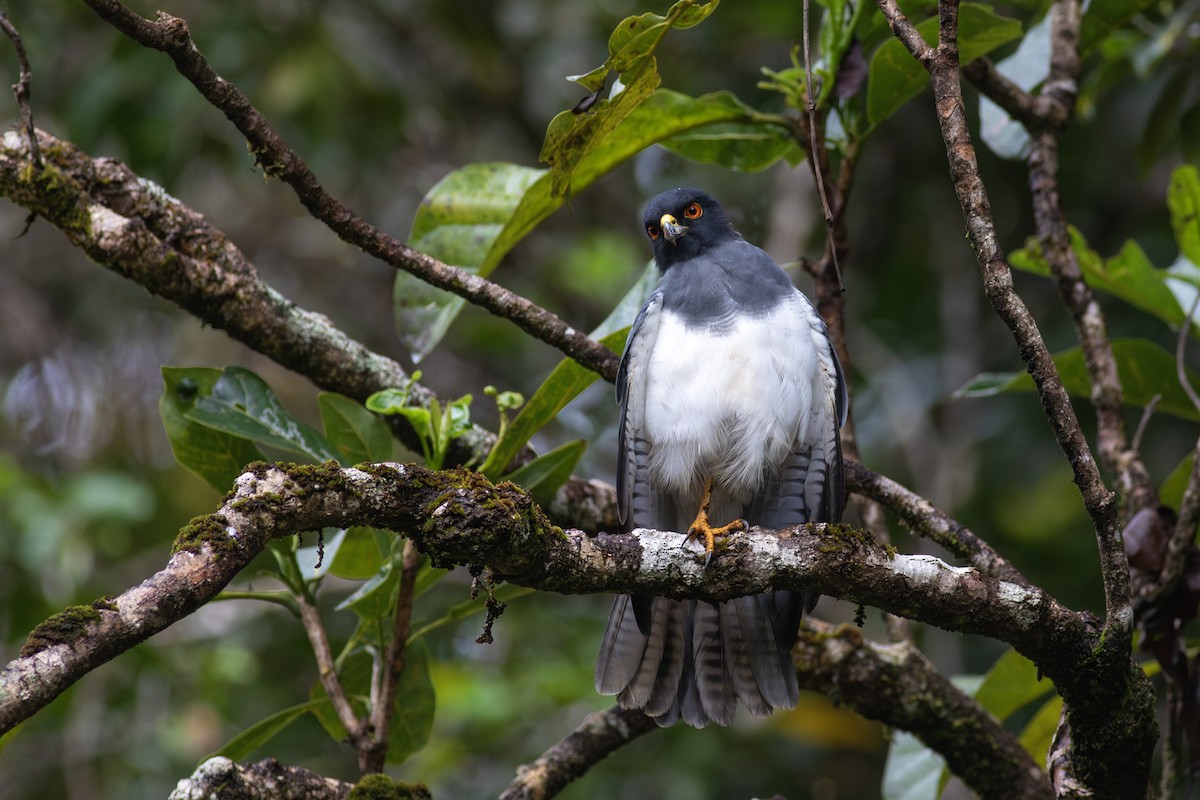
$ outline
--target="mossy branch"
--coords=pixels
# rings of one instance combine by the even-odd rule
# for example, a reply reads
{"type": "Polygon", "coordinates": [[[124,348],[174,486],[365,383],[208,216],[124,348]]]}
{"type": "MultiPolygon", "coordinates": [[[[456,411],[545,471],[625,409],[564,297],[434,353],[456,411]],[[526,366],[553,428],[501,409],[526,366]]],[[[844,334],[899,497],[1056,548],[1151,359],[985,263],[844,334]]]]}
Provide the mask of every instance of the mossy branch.
{"type": "MultiPolygon", "coordinates": [[[[253,464],[241,475],[215,512],[195,519],[179,533],[168,565],[144,583],[93,607],[72,630],[64,630],[61,618],[34,631],[22,655],[0,672],[0,733],[39,710],[84,674],[170,625],[215,597],[272,539],[304,531],[361,524],[409,532],[414,545],[438,565],[484,565],[499,577],[524,586],[564,593],[646,593],[717,601],[783,588],[810,590],[868,604],[952,630],[979,633],[1008,642],[1033,660],[1066,696],[1096,690],[1087,666],[1098,644],[1098,625],[1087,615],[1070,611],[1041,590],[986,576],[971,567],[953,567],[931,556],[899,554],[864,532],[845,525],[806,524],[779,531],[753,530],[727,538],[707,570],[701,554],[678,533],[643,530],[624,535],[591,535],[554,526],[526,492],[509,483],[494,485],[477,473],[461,470],[431,471],[419,466],[389,463],[343,468],[331,462],[316,466],[253,464]]],[[[1141,672],[1131,665],[1128,680],[1145,680],[1141,672]]]]}

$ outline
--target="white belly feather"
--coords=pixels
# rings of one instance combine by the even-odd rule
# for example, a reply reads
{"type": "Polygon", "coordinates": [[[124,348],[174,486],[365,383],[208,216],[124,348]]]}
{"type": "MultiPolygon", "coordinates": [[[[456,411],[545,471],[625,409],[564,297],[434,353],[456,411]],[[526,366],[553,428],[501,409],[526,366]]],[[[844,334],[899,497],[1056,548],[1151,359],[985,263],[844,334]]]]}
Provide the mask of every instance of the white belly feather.
{"type": "Polygon", "coordinates": [[[740,503],[746,501],[761,485],[765,476],[784,459],[796,441],[816,437],[808,423],[826,424],[833,413],[830,396],[835,378],[825,337],[810,303],[797,292],[762,318],[736,320],[732,328],[716,333],[704,328],[688,328],[681,318],[664,310],[653,349],[646,365],[645,425],[644,434],[650,445],[649,462],[652,484],[681,496],[696,496],[706,479],[713,478],[715,485],[740,503]]]}

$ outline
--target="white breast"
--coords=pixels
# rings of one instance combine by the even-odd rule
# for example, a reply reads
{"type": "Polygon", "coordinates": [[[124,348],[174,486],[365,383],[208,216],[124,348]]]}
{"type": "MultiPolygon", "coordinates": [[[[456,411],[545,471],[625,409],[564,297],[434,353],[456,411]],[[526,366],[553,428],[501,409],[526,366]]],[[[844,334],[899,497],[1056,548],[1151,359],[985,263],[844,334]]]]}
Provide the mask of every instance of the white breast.
{"type": "Polygon", "coordinates": [[[737,320],[730,329],[716,333],[706,328],[689,328],[681,318],[664,310],[643,378],[646,382],[644,435],[650,444],[651,481],[662,490],[693,496],[708,477],[732,496],[747,499],[761,484],[765,473],[782,462],[796,441],[815,438],[818,425],[828,425],[832,414],[832,395],[835,378],[826,338],[816,312],[798,291],[764,317],[737,320]]]}

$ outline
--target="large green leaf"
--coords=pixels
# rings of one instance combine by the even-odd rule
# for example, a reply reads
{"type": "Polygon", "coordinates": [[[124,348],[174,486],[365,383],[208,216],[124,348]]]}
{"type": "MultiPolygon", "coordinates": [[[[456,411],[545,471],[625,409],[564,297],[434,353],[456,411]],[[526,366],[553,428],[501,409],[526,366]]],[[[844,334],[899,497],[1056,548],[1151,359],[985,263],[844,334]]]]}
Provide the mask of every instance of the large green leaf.
{"type": "Polygon", "coordinates": [[[519,485],[529,492],[539,505],[546,506],[552,501],[557,491],[569,478],[587,447],[587,442],[583,440],[576,440],[560,446],[536,458],[503,478],[519,485]]]}
{"type": "Polygon", "coordinates": [[[559,113],[549,124],[539,160],[551,166],[551,195],[562,198],[573,190],[575,168],[657,89],[661,81],[653,53],[671,27],[687,28],[699,23],[716,9],[719,0],[699,3],[694,0],[678,0],[664,16],[649,12],[624,19],[609,38],[609,56],[602,66],[573,79],[585,88],[597,94],[602,91],[609,72],[617,72],[617,80],[607,98],[598,100],[585,109],[577,108],[559,113]]]}
{"type": "Polygon", "coordinates": [[[290,414],[267,384],[252,371],[239,367],[228,367],[213,386],[210,393],[199,395],[191,409],[184,414],[185,418],[218,431],[309,458],[319,462],[337,459],[337,453],[322,435],[290,414]]]}
{"type": "Polygon", "coordinates": [[[176,459],[180,464],[221,492],[228,491],[246,464],[263,458],[263,454],[252,443],[241,437],[228,434],[190,420],[185,415],[193,409],[197,399],[209,395],[221,376],[221,370],[210,368],[182,368],[162,367],[164,390],[159,402],[160,414],[176,459]]]}
{"type": "Polygon", "coordinates": [[[1200,267],[1200,173],[1194,165],[1182,165],[1173,170],[1168,191],[1168,204],[1171,214],[1172,224],[1180,252],[1185,257],[1195,266],[1200,267]]]}
{"type": "MultiPolygon", "coordinates": [[[[1155,268],[1137,242],[1127,241],[1114,258],[1105,260],[1089,247],[1081,232],[1071,226],[1070,233],[1072,248],[1083,275],[1089,285],[1112,294],[1175,327],[1182,324],[1184,314],[1169,284],[1168,271],[1155,268]]],[[[1017,268],[1044,276],[1050,276],[1050,269],[1036,240],[1030,240],[1027,246],[1010,254],[1010,263],[1017,268]]]]}
{"type": "Polygon", "coordinates": [[[763,170],[784,158],[794,165],[804,159],[804,153],[790,133],[778,125],[759,122],[727,122],[701,127],[663,141],[663,146],[679,155],[701,162],[714,164],[736,171],[751,173],[763,170]]]}
{"type": "Polygon", "coordinates": [[[1053,684],[1048,680],[1040,678],[1037,667],[1029,660],[1014,650],[1009,650],[998,659],[984,677],[974,696],[981,706],[1001,721],[1007,719],[1011,714],[1054,689],[1053,684]]]}
{"type": "MultiPolygon", "coordinates": [[[[901,42],[893,38],[886,41],[877,49],[870,61],[867,98],[868,119],[871,125],[878,125],[923,89],[928,81],[928,73],[909,53],[901,42]]],[[[990,6],[977,3],[964,3],[960,5],[958,38],[960,62],[964,64],[1020,37],[1022,32],[1020,21],[995,14],[990,6]]],[[[937,42],[939,19],[935,16],[918,23],[917,29],[930,45],[937,42]]]]}
{"type": "Polygon", "coordinates": [[[1060,720],[1062,708],[1062,699],[1057,693],[1048,698],[1019,733],[1019,742],[1038,764],[1045,764],[1047,754],[1060,720]]]}
{"type": "MultiPolygon", "coordinates": [[[[404,669],[400,676],[391,722],[386,760],[388,764],[398,764],[425,745],[428,740],[435,714],[435,693],[429,676],[428,655],[424,645],[418,642],[409,645],[406,650],[404,669]]],[[[349,657],[337,676],[356,713],[361,717],[366,714],[372,674],[372,659],[365,652],[349,657]]],[[[336,714],[327,700],[327,695],[319,681],[310,688],[310,698],[315,701],[325,700],[312,709],[315,715],[332,738],[339,743],[345,741],[347,734],[336,714]]]]}
{"type": "MultiPolygon", "coordinates": [[[[486,278],[523,237],[566,202],[566,198],[553,192],[553,176],[547,171],[512,165],[469,165],[445,177],[426,197],[414,223],[414,233],[419,231],[423,237],[412,246],[445,261],[439,247],[445,242],[460,260],[450,262],[486,278]],[[426,203],[444,208],[426,218],[426,203]]],[[[623,120],[613,134],[598,142],[574,168],[571,187],[577,193],[647,147],[703,126],[750,121],[754,112],[729,92],[718,92],[696,98],[660,88],[623,120]]],[[[438,343],[463,306],[462,299],[402,274],[397,277],[394,287],[394,311],[398,333],[417,359],[424,357],[438,343]]]]}
{"type": "Polygon", "coordinates": [[[1086,55],[1106,38],[1121,28],[1144,9],[1153,4],[1154,0],[1092,0],[1086,6],[1087,10],[1082,19],[1080,29],[1080,53],[1086,55]]]}
{"type": "Polygon", "coordinates": [[[332,554],[329,572],[339,577],[350,580],[366,580],[377,574],[381,569],[389,551],[394,535],[375,528],[356,526],[346,530],[344,539],[336,553],[332,554]]]}
{"type": "MultiPolygon", "coordinates": [[[[1155,410],[1193,421],[1200,421],[1200,415],[1178,382],[1174,355],[1150,341],[1138,339],[1117,339],[1112,342],[1126,405],[1144,408],[1156,394],[1161,396],[1155,410]]],[[[983,397],[1005,392],[1033,391],[1035,387],[1029,373],[987,373],[979,375],[958,391],[956,396],[983,397]]],[[[1086,399],[1090,397],[1091,384],[1080,347],[1055,355],[1054,361],[1066,389],[1073,398],[1086,399]]],[[[1189,369],[1187,378],[1200,387],[1196,373],[1189,369]]]]}
{"type": "Polygon", "coordinates": [[[327,707],[330,701],[325,697],[321,697],[276,712],[247,728],[216,751],[205,757],[203,761],[216,757],[225,757],[237,762],[245,759],[301,717],[323,706],[327,707]]]}
{"type": "Polygon", "coordinates": [[[881,792],[884,800],[936,800],[941,796],[942,778],[945,767],[945,760],[934,751],[924,745],[915,735],[902,731],[894,731],[886,760],[881,792]]]}
{"type": "MultiPolygon", "coordinates": [[[[529,187],[545,174],[545,170],[504,163],[481,163],[468,165],[450,173],[433,187],[422,200],[415,215],[409,240],[411,246],[443,262],[486,275],[504,253],[499,253],[489,260],[489,253],[529,187]]],[[[393,284],[394,320],[398,336],[417,361],[423,358],[441,339],[463,305],[463,298],[432,286],[406,272],[399,272],[393,284]]]]}
{"type": "Polygon", "coordinates": [[[326,437],[338,452],[343,465],[352,465],[365,462],[389,461],[392,456],[392,437],[386,426],[360,403],[340,394],[325,392],[318,395],[318,405],[326,437]]]}

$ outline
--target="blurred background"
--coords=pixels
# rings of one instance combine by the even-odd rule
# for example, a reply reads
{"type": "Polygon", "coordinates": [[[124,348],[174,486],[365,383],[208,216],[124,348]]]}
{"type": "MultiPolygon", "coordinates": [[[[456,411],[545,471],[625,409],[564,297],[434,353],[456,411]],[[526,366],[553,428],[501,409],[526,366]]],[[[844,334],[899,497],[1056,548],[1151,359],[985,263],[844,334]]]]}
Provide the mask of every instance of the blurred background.
{"type": "MultiPolygon", "coordinates": [[[[265,378],[297,416],[317,419],[313,387],[133,284],[94,265],[43,221],[25,230],[25,211],[0,201],[0,662],[12,659],[32,626],[67,605],[119,593],[162,567],[179,526],[214,508],[219,494],[175,464],[157,411],[162,365],[250,367],[265,378]]],[[[404,238],[422,195],[449,171],[473,161],[503,161],[535,167],[547,122],[587,93],[565,79],[604,62],[608,34],[624,16],[670,6],[645,0],[502,0],[469,4],[408,0],[247,0],[238,3],[164,0],[129,4],[149,17],[158,7],[184,18],[212,65],[247,94],[338,198],[386,231],[404,238]]],[[[852,252],[843,263],[854,416],[864,463],[905,483],[971,527],[1070,607],[1103,609],[1093,537],[1066,465],[1031,393],[956,400],[953,392],[980,372],[1022,370],[1012,339],[984,301],[927,92],[885,123],[865,147],[850,206],[852,252]]],[[[286,186],[262,178],[237,131],[178,75],[166,57],[129,42],[80,2],[45,0],[6,8],[30,52],[36,123],[94,156],[115,156],[208,218],[248,255],[268,283],[302,307],[323,313],[366,346],[411,366],[393,331],[390,268],[365,257],[309,218],[286,186]]],[[[317,674],[303,631],[287,613],[263,603],[215,603],[85,678],[27,724],[0,757],[0,797],[161,798],[207,754],[263,716],[306,699],[317,674]]],[[[480,618],[442,629],[427,639],[438,709],[430,744],[392,774],[431,785],[435,797],[493,797],[528,762],[607,702],[592,691],[592,666],[609,599],[535,594],[514,602],[496,625],[494,645],[476,645],[480,618]]],[[[671,185],[698,185],[718,196],[743,234],[783,262],[820,255],[824,232],[808,166],[737,175],[651,148],[576,197],[520,244],[492,277],[584,330],[597,325],[640,275],[649,256],[638,223],[645,200],[671,185]]],[[[602,763],[561,797],[723,798],[782,795],[792,800],[878,797],[888,732],[808,694],[794,712],[701,733],[681,727],[646,736],[602,763]]],[[[1162,63],[1196,63],[1195,13],[1181,47],[1150,62],[1114,56],[1084,89],[1080,115],[1063,145],[1061,190],[1071,220],[1103,256],[1135,238],[1158,267],[1177,257],[1164,198],[1168,170],[1181,160],[1178,121],[1162,117],[1163,97],[1195,98],[1196,81],[1182,83],[1162,63]]],[[[761,67],[784,69],[801,31],[800,2],[729,1],[701,26],[669,34],[657,54],[664,87],[694,95],[727,88],[754,107],[781,111],[780,97],[757,88],[761,67]]],[[[482,395],[484,385],[532,393],[561,356],[483,311],[467,308],[442,344],[420,363],[424,383],[448,398],[475,394],[474,419],[494,429],[495,411],[482,395]]],[[[610,384],[596,384],[533,443],[543,451],[575,437],[592,442],[578,473],[608,481],[613,477],[615,403],[610,384]]],[[[1004,248],[1020,248],[1032,230],[1026,169],[978,149],[1004,248]]],[[[256,754],[345,778],[355,776],[354,756],[307,717],[256,754]]],[[[918,627],[922,647],[946,674],[982,673],[1003,650],[997,643],[918,627]]],[[[1017,284],[1054,352],[1074,345],[1072,327],[1048,281],[1017,273],[1017,284]]],[[[1163,479],[1191,449],[1195,430],[1162,415],[1149,424],[1144,455],[1156,479],[1163,479]]],[[[1172,349],[1171,331],[1104,296],[1113,334],[1144,336],[1172,349]]],[[[466,579],[445,581],[422,599],[416,616],[434,618],[466,598],[466,579]]],[[[347,635],[354,621],[331,607],[356,587],[331,581],[322,598],[333,637],[347,635]]],[[[1041,14],[1044,3],[1018,2],[997,8],[1024,21],[1041,14]]],[[[826,597],[816,616],[845,622],[855,611],[826,597]]],[[[16,81],[16,56],[0,43],[0,76],[16,81]]],[[[1146,11],[1147,24],[1158,24],[1179,11],[1167,2],[1146,11]]],[[[16,104],[0,97],[0,125],[16,124],[16,104]]],[[[895,530],[901,550],[937,552],[895,530]]],[[[868,611],[868,634],[883,639],[879,614],[868,611]]]]}

